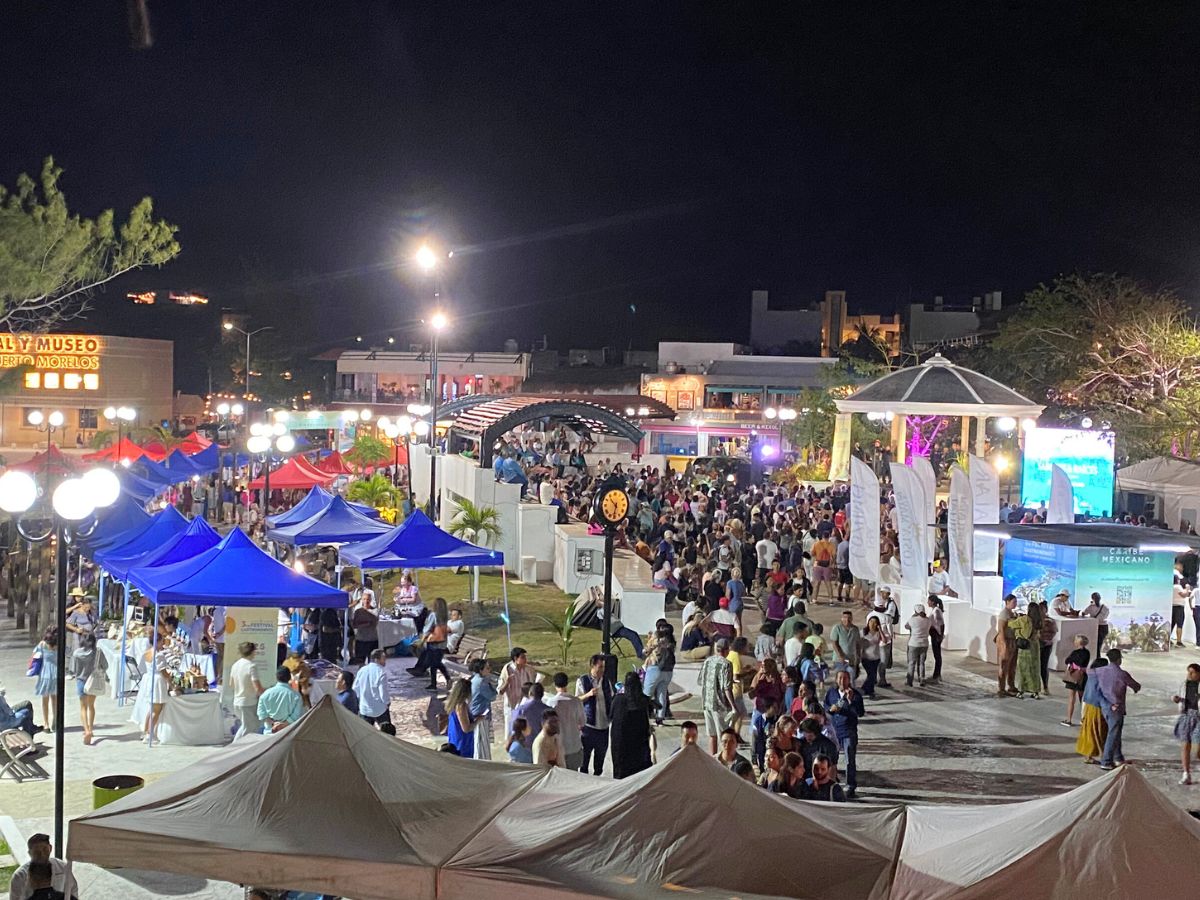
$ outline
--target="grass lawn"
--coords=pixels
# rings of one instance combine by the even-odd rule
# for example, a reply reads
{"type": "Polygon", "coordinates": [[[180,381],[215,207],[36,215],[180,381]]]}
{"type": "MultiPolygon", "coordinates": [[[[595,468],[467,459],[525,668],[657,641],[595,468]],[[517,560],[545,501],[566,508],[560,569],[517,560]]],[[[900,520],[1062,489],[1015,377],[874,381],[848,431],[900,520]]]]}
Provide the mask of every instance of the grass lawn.
{"type": "MultiPolygon", "coordinates": [[[[601,632],[597,629],[577,628],[572,630],[572,640],[564,665],[562,641],[552,626],[540,617],[561,623],[567,606],[575,600],[551,584],[529,586],[510,576],[508,580],[509,605],[513,645],[525,648],[534,667],[551,675],[557,671],[564,671],[573,678],[586,672],[590,655],[600,652],[601,632]]],[[[486,600],[481,610],[473,611],[470,602],[470,574],[456,574],[450,569],[419,571],[418,581],[422,597],[428,606],[438,596],[444,597],[450,607],[459,606],[463,609],[468,633],[489,639],[489,655],[496,670],[508,660],[508,639],[504,622],[499,615],[503,611],[501,578],[497,575],[480,575],[480,596],[486,600]]],[[[376,592],[382,604],[389,601],[392,589],[399,579],[398,573],[394,578],[376,579],[376,592]]],[[[638,664],[636,657],[618,659],[620,676],[638,664]]]]}
{"type": "Polygon", "coordinates": [[[2,839],[0,839],[0,890],[7,891],[10,885],[11,877],[16,868],[15,861],[11,864],[5,865],[4,863],[13,859],[9,845],[2,839]]]}

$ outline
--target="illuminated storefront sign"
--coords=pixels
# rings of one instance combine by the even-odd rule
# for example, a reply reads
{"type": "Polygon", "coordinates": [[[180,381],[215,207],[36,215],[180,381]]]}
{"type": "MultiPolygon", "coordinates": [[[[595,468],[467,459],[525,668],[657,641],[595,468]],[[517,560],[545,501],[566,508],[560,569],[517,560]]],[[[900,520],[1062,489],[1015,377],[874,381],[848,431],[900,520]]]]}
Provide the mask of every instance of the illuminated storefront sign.
{"type": "Polygon", "coordinates": [[[102,337],[87,335],[42,335],[5,333],[0,335],[0,369],[9,369],[27,365],[32,370],[25,373],[23,387],[28,390],[98,390],[100,386],[99,374],[101,354],[104,346],[102,337]]]}

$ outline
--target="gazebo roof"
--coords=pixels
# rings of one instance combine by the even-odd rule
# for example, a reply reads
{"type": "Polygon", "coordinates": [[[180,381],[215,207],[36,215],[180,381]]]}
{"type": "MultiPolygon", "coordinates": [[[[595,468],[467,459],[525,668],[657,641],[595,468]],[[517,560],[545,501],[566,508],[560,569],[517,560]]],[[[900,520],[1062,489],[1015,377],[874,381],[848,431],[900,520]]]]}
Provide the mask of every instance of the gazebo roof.
{"type": "Polygon", "coordinates": [[[1038,417],[1045,408],[988,376],[954,364],[939,353],[920,365],[891,372],[864,386],[845,399],[836,401],[838,411],[846,413],[889,412],[906,415],[988,416],[1038,417]]]}

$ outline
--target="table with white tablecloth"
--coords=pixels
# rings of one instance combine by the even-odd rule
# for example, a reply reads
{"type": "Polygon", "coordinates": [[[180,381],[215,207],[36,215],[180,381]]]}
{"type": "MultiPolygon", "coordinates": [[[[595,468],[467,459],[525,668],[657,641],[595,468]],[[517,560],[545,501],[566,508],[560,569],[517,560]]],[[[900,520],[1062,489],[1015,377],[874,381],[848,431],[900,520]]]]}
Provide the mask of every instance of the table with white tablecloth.
{"type": "Polygon", "coordinates": [[[183,658],[184,667],[188,669],[195,667],[202,673],[210,687],[215,686],[216,682],[215,665],[215,654],[204,654],[184,653],[183,658]]]}
{"type": "Polygon", "coordinates": [[[380,617],[377,625],[378,630],[379,646],[386,649],[395,646],[404,640],[414,636],[418,633],[411,617],[393,618],[380,617]]]}
{"type": "MultiPolygon", "coordinates": [[[[196,746],[225,743],[230,736],[226,730],[218,693],[212,691],[190,694],[168,695],[158,723],[155,743],[196,746]]],[[[152,679],[146,677],[140,690],[129,721],[144,728],[150,708],[150,686],[152,679]]],[[[154,702],[159,702],[157,695],[154,702]]]]}

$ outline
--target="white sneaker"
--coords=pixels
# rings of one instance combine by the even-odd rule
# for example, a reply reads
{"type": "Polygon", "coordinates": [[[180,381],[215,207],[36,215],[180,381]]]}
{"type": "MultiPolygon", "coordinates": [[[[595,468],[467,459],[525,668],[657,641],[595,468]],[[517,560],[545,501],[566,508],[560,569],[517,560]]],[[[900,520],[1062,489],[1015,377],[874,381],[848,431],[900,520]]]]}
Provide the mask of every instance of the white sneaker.
{"type": "Polygon", "coordinates": [[[1192,780],[1189,773],[1185,773],[1180,777],[1179,784],[1182,785],[1188,785],[1192,784],[1192,780]]]}

